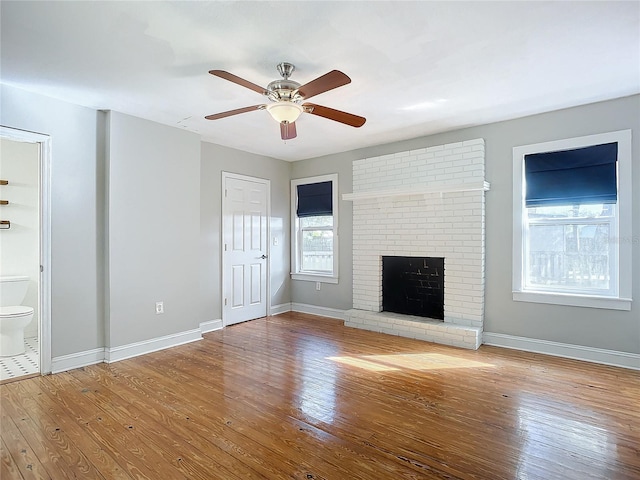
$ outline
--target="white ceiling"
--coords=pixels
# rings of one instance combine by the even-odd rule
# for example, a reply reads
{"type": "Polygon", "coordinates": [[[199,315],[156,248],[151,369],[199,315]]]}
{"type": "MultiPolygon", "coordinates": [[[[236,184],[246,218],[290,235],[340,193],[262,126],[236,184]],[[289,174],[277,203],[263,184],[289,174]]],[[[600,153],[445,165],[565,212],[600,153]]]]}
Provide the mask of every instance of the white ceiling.
{"type": "Polygon", "coordinates": [[[291,2],[35,2],[1,1],[1,82],[96,109],[113,110],[198,132],[205,141],[276,158],[293,161],[445,131],[639,93],[640,89],[640,2],[335,2],[313,1],[291,2]],[[336,68],[351,77],[353,83],[314,97],[312,102],[367,117],[367,123],[358,129],[305,113],[297,122],[298,138],[284,142],[280,139],[279,126],[266,111],[257,111],[213,121],[204,120],[205,115],[265,102],[256,92],[208,74],[211,69],[226,70],[263,87],[280,76],[274,67],[285,60],[297,66],[292,78],[302,84],[336,68]]]}

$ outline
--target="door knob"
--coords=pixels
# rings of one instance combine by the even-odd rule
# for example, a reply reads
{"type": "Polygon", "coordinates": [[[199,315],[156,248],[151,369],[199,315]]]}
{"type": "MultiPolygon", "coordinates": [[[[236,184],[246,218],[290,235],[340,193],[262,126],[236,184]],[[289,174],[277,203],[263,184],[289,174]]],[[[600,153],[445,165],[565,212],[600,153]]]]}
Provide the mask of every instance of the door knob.
{"type": "Polygon", "coordinates": [[[268,258],[267,255],[264,254],[260,257],[258,257],[262,259],[266,259],[268,258]]]}

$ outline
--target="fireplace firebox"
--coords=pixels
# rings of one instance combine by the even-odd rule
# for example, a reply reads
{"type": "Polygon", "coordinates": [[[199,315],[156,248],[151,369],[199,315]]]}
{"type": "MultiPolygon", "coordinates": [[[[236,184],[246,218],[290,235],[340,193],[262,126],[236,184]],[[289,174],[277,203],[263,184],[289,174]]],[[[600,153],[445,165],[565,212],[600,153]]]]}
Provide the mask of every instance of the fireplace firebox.
{"type": "Polygon", "coordinates": [[[444,258],[436,257],[416,257],[382,256],[382,310],[385,311],[444,320],[444,258]]]}

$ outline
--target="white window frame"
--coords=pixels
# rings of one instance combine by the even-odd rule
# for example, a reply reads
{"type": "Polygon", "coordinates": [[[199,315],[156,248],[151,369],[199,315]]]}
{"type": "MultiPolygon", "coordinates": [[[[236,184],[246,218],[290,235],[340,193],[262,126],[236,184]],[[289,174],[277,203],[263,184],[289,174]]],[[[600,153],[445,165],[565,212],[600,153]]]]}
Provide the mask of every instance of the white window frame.
{"type": "Polygon", "coordinates": [[[632,237],[631,130],[623,130],[522,146],[513,147],[513,238],[512,293],[514,301],[621,310],[630,310],[632,301],[632,237]],[[615,231],[610,233],[611,239],[617,242],[617,255],[609,260],[617,263],[616,274],[610,279],[613,283],[613,295],[588,295],[557,291],[553,292],[526,288],[524,279],[526,257],[525,253],[526,243],[525,198],[524,156],[531,154],[573,149],[614,142],[618,142],[618,198],[616,209],[615,231]]]}
{"type": "Polygon", "coordinates": [[[338,174],[328,174],[291,180],[291,279],[296,280],[312,281],[316,282],[337,284],[339,277],[338,272],[339,258],[338,213],[338,174]],[[333,223],[333,272],[330,274],[325,274],[318,272],[303,272],[300,270],[301,262],[301,231],[299,221],[297,214],[297,189],[298,185],[326,182],[332,181],[333,223]]]}

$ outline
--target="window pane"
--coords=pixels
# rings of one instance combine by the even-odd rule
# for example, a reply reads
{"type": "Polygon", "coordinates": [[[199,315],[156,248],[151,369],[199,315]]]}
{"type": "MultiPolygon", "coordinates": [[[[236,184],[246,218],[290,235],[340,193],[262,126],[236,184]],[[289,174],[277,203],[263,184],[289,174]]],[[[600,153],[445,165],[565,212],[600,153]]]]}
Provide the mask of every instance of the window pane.
{"type": "Polygon", "coordinates": [[[333,227],[333,216],[311,216],[309,217],[305,217],[299,218],[300,228],[317,227],[333,227]]]}
{"type": "Polygon", "coordinates": [[[609,244],[610,227],[609,223],[590,223],[582,224],[578,222],[564,225],[529,225],[529,267],[526,277],[526,284],[531,287],[559,287],[559,289],[578,289],[586,291],[609,289],[610,276],[609,271],[609,244]]]}
{"type": "Polygon", "coordinates": [[[615,204],[583,204],[579,205],[568,205],[558,206],[536,207],[526,209],[529,219],[550,218],[593,218],[608,217],[613,215],[615,204]]]}
{"type": "MultiPolygon", "coordinates": [[[[311,271],[333,273],[333,232],[325,230],[305,230],[302,233],[301,271],[311,271]]],[[[322,218],[320,217],[311,217],[314,218],[322,218]]]]}

